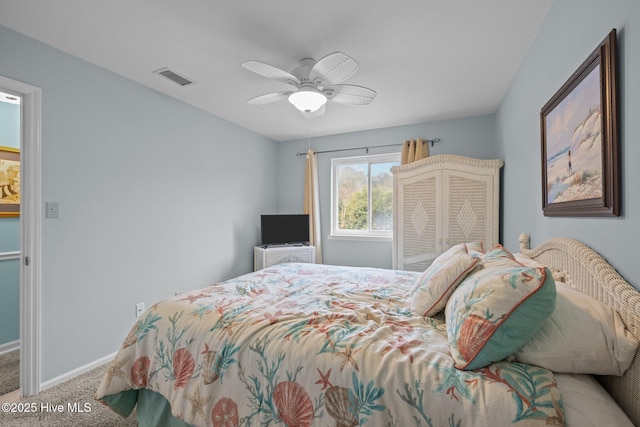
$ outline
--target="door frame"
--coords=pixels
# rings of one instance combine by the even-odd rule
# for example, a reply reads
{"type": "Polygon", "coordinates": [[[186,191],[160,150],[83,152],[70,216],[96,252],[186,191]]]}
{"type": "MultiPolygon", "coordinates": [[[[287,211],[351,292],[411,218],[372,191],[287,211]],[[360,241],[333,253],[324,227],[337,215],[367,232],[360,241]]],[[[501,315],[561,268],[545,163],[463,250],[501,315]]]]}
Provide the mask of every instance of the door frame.
{"type": "Polygon", "coordinates": [[[40,391],[41,379],[40,373],[41,359],[41,231],[42,220],[41,185],[41,128],[42,92],[40,88],[15,80],[0,76],[0,87],[4,91],[21,97],[21,133],[20,150],[21,172],[20,235],[20,252],[21,256],[20,269],[20,390],[22,397],[36,394],[40,391]]]}

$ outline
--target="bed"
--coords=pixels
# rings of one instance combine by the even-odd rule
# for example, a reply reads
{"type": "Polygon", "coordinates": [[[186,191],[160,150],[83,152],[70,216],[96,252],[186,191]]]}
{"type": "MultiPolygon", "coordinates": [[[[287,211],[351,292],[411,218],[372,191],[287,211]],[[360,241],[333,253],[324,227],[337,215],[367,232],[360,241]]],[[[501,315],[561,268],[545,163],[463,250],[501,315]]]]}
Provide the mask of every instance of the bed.
{"type": "MultiPolygon", "coordinates": [[[[281,264],[163,301],[151,307],[131,329],[98,389],[95,398],[126,418],[135,407],[140,426],[357,426],[472,426],[599,425],[631,425],[640,423],[640,361],[636,354],[640,327],[640,293],[622,278],[604,259],[580,242],[563,238],[552,239],[529,251],[527,236],[521,237],[520,254],[512,254],[501,246],[486,249],[472,242],[442,255],[424,272],[293,263],[281,264]],[[530,322],[510,322],[515,315],[538,316],[537,311],[554,311],[557,282],[575,289],[615,309],[622,319],[627,344],[623,375],[564,374],[518,360],[504,342],[492,340],[518,330],[517,339],[533,342],[542,328],[524,331],[530,322]],[[498,276],[508,288],[524,288],[525,295],[504,316],[478,303],[478,312],[469,313],[470,304],[492,296],[482,286],[498,276]],[[417,298],[419,286],[438,282],[441,287],[437,294],[427,296],[429,315],[423,315],[425,298],[417,298]],[[458,274],[434,274],[454,264],[458,274]],[[529,305],[533,293],[539,300],[529,305]]],[[[553,314],[543,313],[545,320],[553,314]]]]}

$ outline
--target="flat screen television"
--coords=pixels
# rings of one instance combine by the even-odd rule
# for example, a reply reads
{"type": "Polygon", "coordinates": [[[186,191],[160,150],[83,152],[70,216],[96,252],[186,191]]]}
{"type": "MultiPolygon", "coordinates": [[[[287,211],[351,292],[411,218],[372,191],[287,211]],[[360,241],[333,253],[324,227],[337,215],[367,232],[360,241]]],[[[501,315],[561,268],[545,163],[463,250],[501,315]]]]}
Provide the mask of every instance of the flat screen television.
{"type": "Polygon", "coordinates": [[[274,245],[297,244],[309,244],[309,214],[263,214],[261,217],[261,238],[263,246],[274,245]]]}

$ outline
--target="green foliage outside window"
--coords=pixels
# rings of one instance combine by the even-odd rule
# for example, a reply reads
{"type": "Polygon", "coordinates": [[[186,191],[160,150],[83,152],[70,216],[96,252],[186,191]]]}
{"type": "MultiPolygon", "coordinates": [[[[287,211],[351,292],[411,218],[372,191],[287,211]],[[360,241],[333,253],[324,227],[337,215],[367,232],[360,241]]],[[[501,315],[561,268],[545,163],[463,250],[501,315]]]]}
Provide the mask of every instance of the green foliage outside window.
{"type": "MultiPolygon", "coordinates": [[[[366,170],[367,164],[359,165],[344,165],[339,168],[338,207],[338,214],[339,228],[345,230],[367,230],[369,205],[368,194],[368,178],[366,170]]],[[[372,194],[371,207],[372,211],[371,230],[392,230],[392,177],[389,170],[393,163],[386,165],[386,170],[373,175],[371,184],[372,194]]]]}

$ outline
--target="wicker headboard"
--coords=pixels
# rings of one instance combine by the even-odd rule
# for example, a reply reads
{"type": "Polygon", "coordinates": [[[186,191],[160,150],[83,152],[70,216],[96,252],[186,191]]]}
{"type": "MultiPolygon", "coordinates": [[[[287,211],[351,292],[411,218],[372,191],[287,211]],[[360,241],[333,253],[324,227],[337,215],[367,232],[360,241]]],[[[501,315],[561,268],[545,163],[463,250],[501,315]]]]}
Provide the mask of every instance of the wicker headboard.
{"type": "MultiPolygon", "coordinates": [[[[640,292],[625,280],[603,257],[581,242],[567,238],[552,238],[533,249],[529,249],[529,236],[524,232],[520,237],[520,252],[545,265],[564,281],[568,285],[613,307],[620,315],[627,328],[636,338],[640,339],[640,292]]],[[[639,349],[630,368],[621,377],[613,376],[597,376],[598,380],[626,413],[635,425],[640,426],[640,349],[639,349]]]]}

